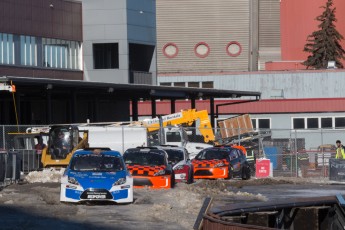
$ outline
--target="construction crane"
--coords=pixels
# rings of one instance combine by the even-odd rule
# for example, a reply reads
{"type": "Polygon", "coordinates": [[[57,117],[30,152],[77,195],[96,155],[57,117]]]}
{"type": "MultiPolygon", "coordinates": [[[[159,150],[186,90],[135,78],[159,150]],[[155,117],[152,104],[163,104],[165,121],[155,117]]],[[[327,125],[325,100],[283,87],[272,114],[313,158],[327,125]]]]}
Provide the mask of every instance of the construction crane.
{"type": "MultiPolygon", "coordinates": [[[[205,143],[215,140],[215,136],[210,121],[207,110],[196,111],[196,109],[190,109],[186,110],[183,110],[180,112],[167,115],[161,117],[162,121],[162,127],[173,126],[191,126],[194,122],[199,120],[200,123],[198,129],[203,137],[205,143]]],[[[152,119],[143,119],[143,125],[148,128],[148,132],[158,131],[160,127],[159,118],[154,118],[152,119]]]]}

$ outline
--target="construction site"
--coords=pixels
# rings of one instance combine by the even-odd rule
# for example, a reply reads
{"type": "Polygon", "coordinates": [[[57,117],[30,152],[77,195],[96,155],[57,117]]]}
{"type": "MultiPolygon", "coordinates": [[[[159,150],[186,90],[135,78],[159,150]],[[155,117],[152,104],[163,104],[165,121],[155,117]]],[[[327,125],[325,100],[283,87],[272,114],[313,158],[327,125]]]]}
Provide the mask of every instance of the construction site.
{"type": "Polygon", "coordinates": [[[187,0],[183,1],[129,0],[32,0],[18,1],[0,0],[0,229],[167,229],[220,230],[247,229],[336,230],[345,229],[345,149],[344,145],[345,115],[344,67],[345,63],[344,39],[345,3],[340,0],[187,0]]]}
{"type": "MultiPolygon", "coordinates": [[[[217,228],[234,229],[303,229],[307,222],[315,229],[337,229],[344,224],[343,176],[340,160],[335,161],[335,146],[325,144],[306,150],[306,144],[315,133],[307,133],[302,137],[290,133],[290,138],[280,135],[276,138],[277,133],[289,133],[289,130],[254,130],[249,114],[218,121],[216,130],[212,128],[207,111],[186,110],[158,118],[132,122],[97,123],[44,126],[2,126],[2,148],[11,150],[2,152],[1,193],[0,200],[4,208],[1,213],[5,216],[7,229],[12,229],[14,225],[26,228],[31,226],[35,229],[43,229],[56,222],[58,228],[77,229],[92,228],[113,229],[116,222],[116,229],[132,229],[139,224],[145,229],[213,229],[217,228]],[[154,146],[161,142],[167,145],[180,145],[187,148],[191,161],[200,150],[214,146],[243,146],[246,151],[246,158],[250,165],[252,177],[248,180],[235,179],[227,180],[208,180],[200,179],[191,184],[178,183],[174,188],[168,191],[161,191],[145,188],[134,190],[134,204],[120,206],[101,203],[90,203],[86,205],[73,205],[61,203],[58,199],[60,179],[70,160],[73,149],[68,150],[65,154],[53,150],[52,139],[57,134],[57,130],[67,132],[74,149],[90,147],[108,147],[123,153],[128,148],[139,146],[154,146]],[[18,215],[21,220],[19,224],[13,221],[18,215]],[[118,223],[125,216],[126,221],[118,223]],[[28,214],[25,210],[32,210],[28,214]]],[[[333,138],[337,133],[322,133],[321,139],[333,138]]]]}

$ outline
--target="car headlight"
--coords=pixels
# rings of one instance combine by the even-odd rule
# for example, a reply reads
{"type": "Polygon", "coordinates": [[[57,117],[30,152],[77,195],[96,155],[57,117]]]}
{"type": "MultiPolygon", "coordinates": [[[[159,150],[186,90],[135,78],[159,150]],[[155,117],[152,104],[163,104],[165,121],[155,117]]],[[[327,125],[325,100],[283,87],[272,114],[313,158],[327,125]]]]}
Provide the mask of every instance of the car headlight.
{"type": "Polygon", "coordinates": [[[78,181],[73,177],[68,177],[68,182],[72,184],[79,185],[78,181]]]}
{"type": "Polygon", "coordinates": [[[153,175],[155,176],[164,175],[165,174],[165,170],[161,170],[157,172],[153,175]]]}
{"type": "Polygon", "coordinates": [[[222,167],[226,165],[222,162],[215,164],[214,168],[215,167],[222,167]]]}
{"type": "Polygon", "coordinates": [[[120,178],[112,185],[114,186],[118,185],[122,185],[122,184],[126,183],[126,178],[120,178]]]}
{"type": "Polygon", "coordinates": [[[184,167],[184,165],[179,165],[175,167],[174,170],[182,170],[184,167]]]}

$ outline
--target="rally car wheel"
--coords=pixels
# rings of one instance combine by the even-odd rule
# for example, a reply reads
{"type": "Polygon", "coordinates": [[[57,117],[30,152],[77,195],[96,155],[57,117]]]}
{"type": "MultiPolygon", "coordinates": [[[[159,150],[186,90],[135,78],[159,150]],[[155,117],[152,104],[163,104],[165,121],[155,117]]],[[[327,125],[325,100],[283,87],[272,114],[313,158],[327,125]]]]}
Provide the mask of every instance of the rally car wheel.
{"type": "Polygon", "coordinates": [[[251,176],[251,171],[249,165],[247,165],[243,167],[242,170],[242,180],[249,180],[251,176]]]}
{"type": "Polygon", "coordinates": [[[174,188],[175,184],[175,176],[173,172],[171,175],[171,183],[170,188],[174,188]]]}
{"type": "Polygon", "coordinates": [[[190,170],[188,177],[187,184],[191,184],[194,183],[194,175],[192,174],[194,174],[193,171],[194,170],[190,170]]]}

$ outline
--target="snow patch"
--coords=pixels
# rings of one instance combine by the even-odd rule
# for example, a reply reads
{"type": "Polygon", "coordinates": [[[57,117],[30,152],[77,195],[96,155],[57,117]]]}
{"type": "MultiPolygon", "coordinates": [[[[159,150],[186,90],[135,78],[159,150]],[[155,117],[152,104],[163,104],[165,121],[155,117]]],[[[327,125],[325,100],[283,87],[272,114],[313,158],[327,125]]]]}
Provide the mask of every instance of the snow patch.
{"type": "Polygon", "coordinates": [[[61,181],[61,177],[63,174],[65,169],[61,168],[62,169],[43,169],[43,171],[34,171],[29,173],[25,178],[25,180],[29,183],[44,183],[55,182],[59,182],[61,181]]]}

